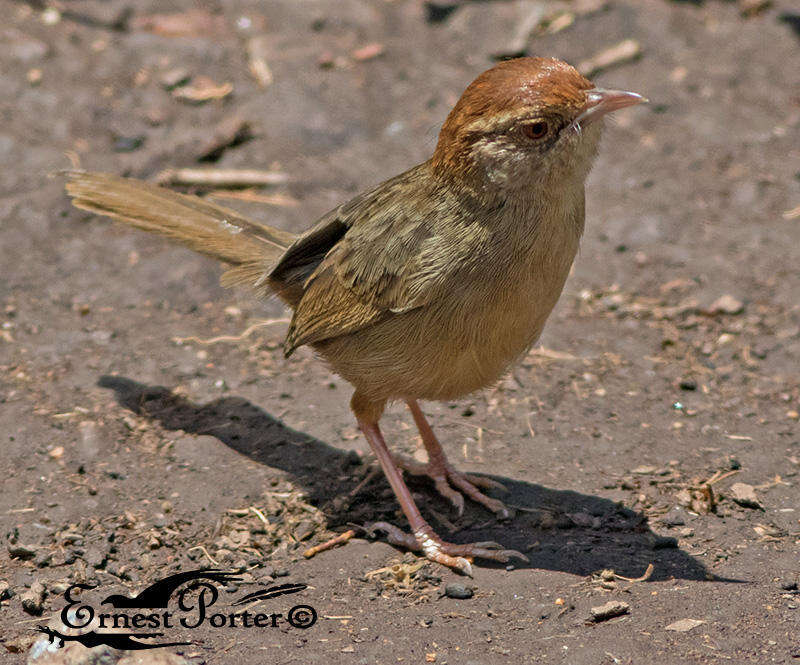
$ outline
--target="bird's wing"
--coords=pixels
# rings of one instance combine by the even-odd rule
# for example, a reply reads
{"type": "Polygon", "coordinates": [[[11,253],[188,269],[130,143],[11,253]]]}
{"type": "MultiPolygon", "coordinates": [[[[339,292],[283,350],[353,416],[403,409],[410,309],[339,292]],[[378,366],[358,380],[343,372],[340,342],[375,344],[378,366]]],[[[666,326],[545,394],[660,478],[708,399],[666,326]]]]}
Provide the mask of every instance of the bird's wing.
{"type": "Polygon", "coordinates": [[[296,593],[307,588],[307,585],[302,583],[288,583],[282,585],[270,587],[266,589],[262,589],[248,594],[231,604],[234,605],[240,605],[259,600],[267,599],[287,594],[296,593]]]}
{"type": "Polygon", "coordinates": [[[242,580],[234,572],[215,569],[199,569],[201,570],[188,571],[169,576],[149,586],[139,593],[135,598],[142,599],[162,601],[167,601],[172,594],[179,586],[188,581],[204,579],[221,582],[234,582],[242,580]]]}
{"type": "Polygon", "coordinates": [[[422,306],[429,302],[443,267],[435,265],[437,258],[447,254],[434,251],[438,242],[437,222],[447,210],[448,199],[426,189],[427,173],[423,164],[350,201],[329,214],[291,246],[269,277],[302,288],[287,337],[285,349],[287,355],[300,345],[321,341],[359,330],[385,317],[422,306]]]}

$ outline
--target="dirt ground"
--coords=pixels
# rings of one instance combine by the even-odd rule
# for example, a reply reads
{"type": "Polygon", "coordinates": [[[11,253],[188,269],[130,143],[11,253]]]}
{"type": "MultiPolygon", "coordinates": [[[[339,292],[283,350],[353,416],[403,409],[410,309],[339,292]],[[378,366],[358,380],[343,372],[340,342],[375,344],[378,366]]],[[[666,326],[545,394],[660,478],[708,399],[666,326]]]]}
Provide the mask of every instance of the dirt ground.
{"type": "MultiPolygon", "coordinates": [[[[800,13],[795,2],[629,0],[547,2],[372,0],[218,0],[209,3],[145,0],[0,1],[0,307],[0,528],[0,662],[66,662],[66,650],[35,657],[45,646],[33,629],[59,615],[69,583],[100,585],[86,597],[134,593],[167,574],[214,565],[242,572],[237,594],[292,581],[310,585],[296,597],[319,613],[313,627],[173,629],[166,638],[194,644],[142,654],[175,652],[191,663],[800,663],[800,415],[800,93],[799,82],[800,13]],[[305,559],[302,551],[352,527],[379,519],[405,523],[348,410],[349,389],[305,348],[283,360],[286,310],[218,286],[219,265],[164,241],[71,209],[55,171],[73,165],[149,179],[172,167],[253,168],[286,173],[287,183],[219,192],[216,201],[295,232],[360,190],[428,158],[445,114],[470,80],[503,53],[553,54],[590,70],[599,53],[624,41],[639,56],[598,67],[594,81],[648,95],[650,106],[625,110],[610,124],[587,188],[587,231],[572,275],[538,347],[498,386],[457,403],[424,405],[447,451],[461,469],[490,475],[505,484],[517,515],[503,523],[475,504],[459,519],[426,481],[409,481],[422,509],[442,535],[459,542],[492,539],[527,553],[530,565],[477,565],[472,581],[359,533],[348,545],[305,559]],[[591,609],[611,601],[627,603],[627,614],[593,621],[591,609]],[[470,599],[450,598],[442,589],[456,583],[474,590],[470,599]]],[[[413,455],[417,447],[412,420],[398,404],[387,413],[384,430],[395,448],[413,455]]],[[[94,661],[72,649],[73,662],[116,662],[122,652],[109,651],[94,661]]],[[[285,612],[294,600],[264,602],[270,611],[285,612]]]]}

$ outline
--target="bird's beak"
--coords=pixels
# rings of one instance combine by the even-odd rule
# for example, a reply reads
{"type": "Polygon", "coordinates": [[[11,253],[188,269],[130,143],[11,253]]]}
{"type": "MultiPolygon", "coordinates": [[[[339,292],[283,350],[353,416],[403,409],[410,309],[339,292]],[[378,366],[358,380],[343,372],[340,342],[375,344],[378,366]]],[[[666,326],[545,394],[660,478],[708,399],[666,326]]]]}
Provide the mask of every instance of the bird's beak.
{"type": "Polygon", "coordinates": [[[648,99],[634,92],[595,88],[587,91],[587,100],[582,110],[575,120],[577,124],[594,121],[611,112],[641,103],[648,103],[648,99]]]}

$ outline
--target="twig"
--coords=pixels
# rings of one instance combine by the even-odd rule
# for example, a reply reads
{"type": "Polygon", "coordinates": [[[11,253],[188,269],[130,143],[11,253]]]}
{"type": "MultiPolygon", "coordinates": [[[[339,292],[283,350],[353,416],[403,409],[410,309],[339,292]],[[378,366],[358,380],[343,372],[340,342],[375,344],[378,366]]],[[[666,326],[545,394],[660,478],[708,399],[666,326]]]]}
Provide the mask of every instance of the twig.
{"type": "Polygon", "coordinates": [[[615,573],[615,577],[621,580],[633,583],[646,581],[651,577],[654,570],[654,564],[650,563],[647,568],[644,574],[637,578],[631,578],[619,575],[615,573]]]}
{"type": "Polygon", "coordinates": [[[208,193],[208,197],[216,199],[232,199],[258,203],[262,203],[284,207],[295,207],[299,205],[299,201],[291,196],[280,194],[266,195],[268,194],[260,194],[253,189],[245,189],[232,191],[224,190],[214,190],[208,193]]]}
{"type": "Polygon", "coordinates": [[[249,511],[256,515],[261,522],[271,531],[272,526],[267,519],[263,513],[263,512],[254,506],[250,506],[249,511]]]}
{"type": "Polygon", "coordinates": [[[582,359],[572,354],[542,347],[537,347],[531,351],[530,355],[532,355],[548,359],[569,361],[580,360],[582,359]]]}
{"type": "Polygon", "coordinates": [[[303,552],[303,556],[308,559],[319,553],[333,548],[339,545],[347,542],[356,535],[356,531],[351,529],[318,545],[309,548],[303,552]]]}
{"type": "Polygon", "coordinates": [[[178,169],[167,169],[157,175],[156,182],[160,184],[212,186],[219,187],[235,187],[273,185],[285,184],[289,179],[286,173],[275,171],[266,171],[250,169],[211,169],[182,168],[178,169]]]}
{"type": "Polygon", "coordinates": [[[220,564],[208,553],[205,547],[201,545],[197,545],[188,549],[187,552],[190,552],[197,549],[201,550],[203,553],[209,560],[215,566],[220,564]]]}
{"type": "Polygon", "coordinates": [[[535,438],[535,431],[531,423],[531,414],[529,413],[527,414],[526,415],[526,421],[529,432],[532,439],[535,438]]]}
{"type": "Polygon", "coordinates": [[[578,64],[577,70],[585,76],[590,77],[605,69],[637,59],[641,54],[641,45],[635,40],[631,39],[627,39],[598,53],[591,58],[578,64]]]}
{"type": "Polygon", "coordinates": [[[207,339],[203,339],[193,336],[183,338],[181,337],[174,337],[173,340],[175,343],[182,344],[191,342],[203,345],[208,345],[223,342],[233,342],[240,341],[250,335],[255,330],[259,328],[278,323],[289,323],[291,319],[285,318],[269,319],[257,322],[248,327],[244,332],[237,336],[225,335],[207,339]]]}
{"type": "Polygon", "coordinates": [[[700,484],[709,486],[721,481],[722,480],[736,474],[740,472],[739,470],[732,470],[725,473],[720,472],[722,471],[717,471],[713,476],[703,483],[700,484]]]}

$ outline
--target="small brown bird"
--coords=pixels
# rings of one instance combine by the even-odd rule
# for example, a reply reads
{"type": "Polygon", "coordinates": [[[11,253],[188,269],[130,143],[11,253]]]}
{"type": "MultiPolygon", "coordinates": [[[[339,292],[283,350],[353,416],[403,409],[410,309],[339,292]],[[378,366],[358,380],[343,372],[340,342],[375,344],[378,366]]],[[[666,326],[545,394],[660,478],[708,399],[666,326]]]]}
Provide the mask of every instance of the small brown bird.
{"type": "Polygon", "coordinates": [[[390,542],[423,552],[427,558],[471,575],[470,556],[500,561],[524,555],[492,543],[454,544],[441,540],[419,512],[398,467],[433,478],[437,490],[461,512],[465,495],[502,517],[509,514],[502,502],[480,491],[500,485],[484,477],[462,474],[450,465],[417,400],[451,400],[492,384],[536,341],[561,292],[577,250],[584,225],[584,183],[597,151],[604,114],[647,100],[632,92],[598,89],[571,66],[554,58],[521,58],[500,63],[479,76],[466,89],[442,127],[432,158],[356,197],[322,217],[312,229],[298,236],[252,221],[228,209],[143,182],[94,173],[70,172],[67,189],[77,207],[116,218],[141,229],[165,235],[232,266],[222,277],[223,285],[246,284],[262,295],[275,293],[294,310],[285,345],[286,356],[307,343],[356,389],[350,405],[409,522],[411,534],[384,522],[371,527],[386,532],[390,542]],[[404,400],[412,413],[430,460],[424,465],[393,457],[377,424],[389,400],[404,400]]]}

